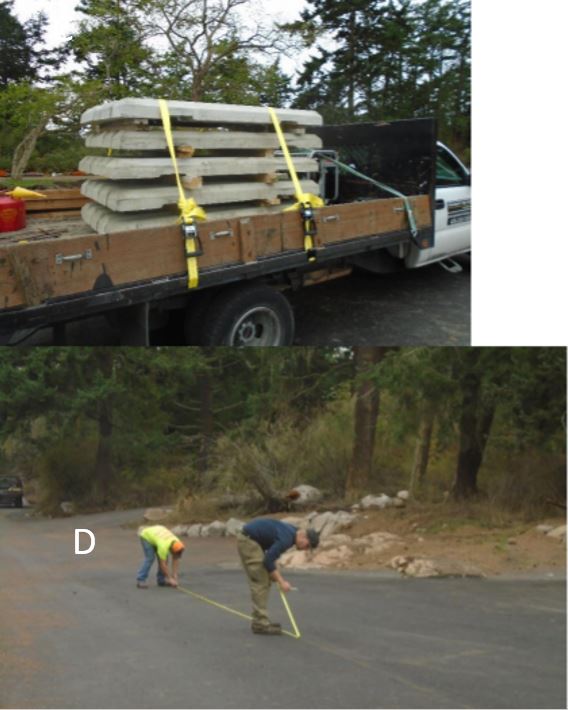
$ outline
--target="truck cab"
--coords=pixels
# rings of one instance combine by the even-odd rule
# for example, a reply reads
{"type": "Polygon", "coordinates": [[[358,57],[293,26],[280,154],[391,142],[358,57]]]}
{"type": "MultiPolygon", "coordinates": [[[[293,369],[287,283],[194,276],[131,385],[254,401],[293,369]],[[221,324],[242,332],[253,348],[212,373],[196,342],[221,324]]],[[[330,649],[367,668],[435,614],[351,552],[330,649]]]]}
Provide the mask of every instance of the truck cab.
{"type": "Polygon", "coordinates": [[[421,250],[412,245],[405,259],[406,268],[416,268],[468,252],[471,247],[471,178],[468,170],[454,153],[441,142],[437,142],[436,159],[436,178],[434,210],[435,243],[432,247],[421,250]]]}

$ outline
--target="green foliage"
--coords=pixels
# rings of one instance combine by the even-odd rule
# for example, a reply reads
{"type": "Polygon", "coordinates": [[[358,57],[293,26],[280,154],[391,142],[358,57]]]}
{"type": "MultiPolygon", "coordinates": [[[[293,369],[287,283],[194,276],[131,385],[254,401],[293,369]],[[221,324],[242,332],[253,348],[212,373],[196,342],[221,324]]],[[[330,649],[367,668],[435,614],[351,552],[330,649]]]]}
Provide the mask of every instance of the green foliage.
{"type": "MultiPolygon", "coordinates": [[[[350,349],[299,348],[255,349],[22,348],[0,350],[0,434],[4,459],[3,465],[42,480],[49,509],[70,498],[87,508],[100,505],[98,448],[104,435],[109,439],[112,473],[108,480],[107,504],[135,505],[171,500],[187,492],[251,492],[255,473],[261,471],[281,493],[300,482],[316,485],[335,497],[341,497],[353,452],[354,371],[350,349]],[[105,434],[100,422],[110,420],[110,433],[105,434]],[[202,467],[204,445],[209,447],[206,465],[202,467]]],[[[374,370],[381,393],[373,468],[368,493],[394,493],[408,486],[420,416],[426,404],[436,407],[437,421],[425,485],[416,492],[420,500],[438,502],[449,492],[455,474],[462,379],[474,367],[481,375],[482,402],[496,405],[495,416],[478,482],[485,504],[526,517],[544,513],[546,499],[561,500],[565,497],[565,350],[557,348],[403,348],[390,351],[374,370]]]]}
{"type": "Polygon", "coordinates": [[[76,62],[85,65],[85,75],[88,80],[99,82],[102,88],[102,95],[105,100],[116,100],[129,96],[143,96],[151,86],[151,63],[154,53],[144,40],[140,29],[134,19],[129,3],[119,0],[82,0],[75,9],[86,17],[79,24],[78,30],[71,38],[67,47],[73,54],[76,62]]]}
{"type": "Polygon", "coordinates": [[[288,27],[301,37],[309,48],[316,50],[305,65],[299,79],[299,92],[295,100],[296,106],[320,110],[328,123],[344,122],[390,120],[402,118],[434,116],[438,119],[441,138],[460,151],[469,144],[470,118],[470,0],[449,1],[445,0],[376,0],[372,2],[345,0],[309,0],[300,20],[288,27]]]}
{"type": "Polygon", "coordinates": [[[48,22],[45,13],[41,12],[36,14],[25,23],[21,23],[14,14],[14,0],[0,0],[0,55],[2,59],[0,66],[0,88],[4,88],[13,82],[32,81],[39,79],[46,68],[50,73],[58,63],[58,51],[46,51],[44,38],[48,22]]]}
{"type": "Polygon", "coordinates": [[[77,426],[72,436],[68,435],[54,439],[37,452],[35,466],[35,474],[38,480],[39,494],[38,506],[42,512],[50,514],[61,514],[59,504],[63,501],[72,501],[80,507],[89,507],[93,502],[93,476],[97,444],[96,432],[77,426]]]}

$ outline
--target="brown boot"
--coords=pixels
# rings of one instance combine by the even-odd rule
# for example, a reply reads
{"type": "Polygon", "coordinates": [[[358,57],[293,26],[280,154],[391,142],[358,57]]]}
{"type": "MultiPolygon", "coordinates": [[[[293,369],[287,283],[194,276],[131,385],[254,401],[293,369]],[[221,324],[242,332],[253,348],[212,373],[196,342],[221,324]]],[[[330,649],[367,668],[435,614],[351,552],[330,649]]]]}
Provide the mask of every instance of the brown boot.
{"type": "Polygon", "coordinates": [[[258,622],[253,622],[251,626],[252,632],[256,634],[273,635],[282,635],[282,629],[280,624],[274,623],[262,624],[258,622]]]}

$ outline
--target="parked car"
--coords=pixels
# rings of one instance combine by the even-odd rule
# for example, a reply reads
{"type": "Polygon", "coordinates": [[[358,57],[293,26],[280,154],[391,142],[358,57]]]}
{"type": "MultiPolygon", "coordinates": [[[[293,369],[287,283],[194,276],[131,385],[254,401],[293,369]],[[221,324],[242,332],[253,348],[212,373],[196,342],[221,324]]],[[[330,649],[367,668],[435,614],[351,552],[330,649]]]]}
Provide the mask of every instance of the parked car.
{"type": "Polygon", "coordinates": [[[13,476],[0,476],[0,502],[9,504],[21,508],[23,505],[23,482],[19,477],[13,476]]]}

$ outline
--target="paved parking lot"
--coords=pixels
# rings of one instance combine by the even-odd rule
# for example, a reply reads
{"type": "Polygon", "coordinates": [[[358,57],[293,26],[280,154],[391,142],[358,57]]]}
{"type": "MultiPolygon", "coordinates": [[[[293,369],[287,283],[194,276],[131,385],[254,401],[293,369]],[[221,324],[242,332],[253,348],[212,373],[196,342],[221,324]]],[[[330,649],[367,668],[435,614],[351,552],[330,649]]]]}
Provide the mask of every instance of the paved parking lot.
{"type": "MultiPolygon", "coordinates": [[[[135,574],[143,554],[135,533],[142,511],[127,511],[53,520],[26,518],[26,510],[0,510],[0,568],[4,577],[0,590],[0,688],[3,707],[35,708],[564,708],[566,701],[566,586],[562,579],[405,579],[391,573],[286,573],[298,591],[289,593],[290,603],[302,635],[300,639],[252,635],[248,621],[177,591],[152,585],[146,591],[135,588],[135,574]],[[96,536],[96,549],[90,556],[73,555],[73,529],[90,528],[96,536]]],[[[240,568],[234,538],[189,539],[179,578],[184,587],[244,613],[250,613],[250,598],[245,576],[240,568]]],[[[273,619],[289,625],[281,600],[273,589],[269,609],[273,619]]]]}

